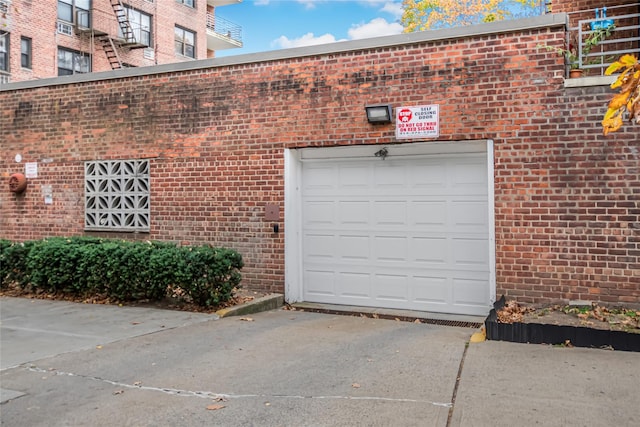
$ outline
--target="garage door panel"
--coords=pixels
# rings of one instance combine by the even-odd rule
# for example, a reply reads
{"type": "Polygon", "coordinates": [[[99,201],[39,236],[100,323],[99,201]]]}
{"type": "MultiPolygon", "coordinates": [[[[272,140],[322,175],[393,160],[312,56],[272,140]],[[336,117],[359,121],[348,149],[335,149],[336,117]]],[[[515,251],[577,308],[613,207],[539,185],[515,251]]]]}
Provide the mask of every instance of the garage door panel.
{"type": "Polygon", "coordinates": [[[305,242],[305,259],[310,260],[327,259],[330,261],[334,258],[335,250],[335,242],[336,236],[333,234],[307,234],[304,236],[305,242]]]}
{"type": "Polygon", "coordinates": [[[374,188],[384,191],[390,189],[403,188],[407,186],[406,166],[404,162],[394,161],[385,161],[381,162],[377,162],[373,164],[374,188]]]}
{"type": "Polygon", "coordinates": [[[375,274],[373,277],[373,283],[374,299],[378,301],[391,301],[408,303],[409,297],[409,283],[408,276],[400,274],[375,274]]]}
{"type": "Polygon", "coordinates": [[[338,217],[340,225],[359,225],[368,226],[370,222],[370,218],[371,210],[369,201],[365,200],[361,201],[338,201],[338,217]]]}
{"type": "Polygon", "coordinates": [[[409,223],[414,227],[436,229],[441,230],[445,229],[447,221],[447,203],[443,200],[437,200],[429,201],[421,200],[419,201],[411,201],[409,205],[409,223]]]}
{"type": "Polygon", "coordinates": [[[387,201],[373,201],[374,220],[374,224],[376,227],[395,226],[406,226],[407,222],[407,202],[400,200],[391,200],[387,201]]]}
{"type": "Polygon", "coordinates": [[[436,304],[445,305],[450,298],[450,288],[449,279],[445,276],[431,276],[417,275],[413,277],[414,284],[412,300],[418,304],[436,304]]]}
{"type": "Polygon", "coordinates": [[[336,288],[339,295],[343,297],[363,299],[369,299],[371,296],[371,274],[364,272],[339,272],[336,277],[336,288]]]}
{"type": "Polygon", "coordinates": [[[339,178],[340,186],[345,189],[355,189],[360,190],[369,188],[371,180],[371,173],[369,165],[357,165],[349,167],[338,167],[337,171],[339,178]]]}
{"type": "Polygon", "coordinates": [[[453,238],[451,241],[452,247],[453,263],[458,269],[470,266],[476,269],[488,265],[489,259],[489,254],[486,239],[458,238],[453,238]]]}
{"type": "Polygon", "coordinates": [[[454,304],[459,305],[475,306],[484,307],[489,305],[488,290],[486,286],[486,280],[481,280],[481,276],[476,278],[464,278],[458,277],[453,279],[453,300],[454,304]]]}
{"type": "Polygon", "coordinates": [[[486,233],[488,225],[488,208],[486,200],[480,201],[452,201],[450,210],[452,223],[458,231],[486,233]]]}
{"type": "Polygon", "coordinates": [[[372,240],[373,246],[373,258],[379,263],[387,263],[392,262],[405,264],[408,253],[408,238],[401,236],[374,236],[372,240]]]}
{"type": "Polygon", "coordinates": [[[305,285],[305,297],[309,300],[313,300],[313,297],[322,296],[327,297],[325,296],[336,297],[335,288],[334,284],[335,280],[335,273],[334,271],[309,268],[304,271],[303,278],[305,285]]]}
{"type": "Polygon", "coordinates": [[[452,188],[472,189],[471,188],[478,190],[474,194],[485,192],[487,192],[487,181],[486,164],[484,160],[477,159],[479,160],[459,160],[456,162],[451,164],[451,180],[452,188]]]}
{"type": "Polygon", "coordinates": [[[444,164],[440,164],[436,161],[419,161],[410,167],[410,173],[411,185],[414,189],[427,190],[431,193],[435,193],[436,194],[444,192],[447,186],[446,179],[445,168],[444,164]]]}
{"type": "Polygon", "coordinates": [[[341,259],[350,261],[351,262],[368,262],[372,256],[370,250],[371,248],[369,234],[366,235],[341,235],[338,237],[339,241],[339,251],[338,253],[341,259]]]}
{"type": "Polygon", "coordinates": [[[421,264],[425,268],[437,266],[441,268],[448,263],[449,246],[449,242],[447,238],[443,236],[441,237],[415,237],[411,239],[410,238],[409,249],[410,262],[421,264]]]}
{"type": "Polygon", "coordinates": [[[337,187],[338,178],[335,172],[335,166],[330,165],[312,164],[305,168],[304,190],[309,191],[315,191],[332,189],[337,187]]]}
{"type": "Polygon", "coordinates": [[[304,222],[305,227],[323,225],[332,225],[335,221],[335,202],[331,201],[325,201],[311,200],[306,202],[303,211],[304,222]]]}

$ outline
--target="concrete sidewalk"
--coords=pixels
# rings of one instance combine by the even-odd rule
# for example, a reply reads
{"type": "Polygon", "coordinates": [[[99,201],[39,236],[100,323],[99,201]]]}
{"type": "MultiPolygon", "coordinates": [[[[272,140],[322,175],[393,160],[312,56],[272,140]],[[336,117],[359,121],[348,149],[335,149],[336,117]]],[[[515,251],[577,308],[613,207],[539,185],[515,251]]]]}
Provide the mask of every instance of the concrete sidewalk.
{"type": "Polygon", "coordinates": [[[2,426],[110,426],[117,425],[152,426],[510,426],[515,425],[584,426],[635,426],[640,416],[638,389],[640,382],[640,354],[634,353],[494,342],[467,344],[473,329],[294,311],[277,310],[216,320],[216,316],[154,310],[145,313],[134,308],[91,306],[68,303],[4,298],[0,300],[2,357],[12,353],[12,359],[0,373],[5,402],[0,406],[2,426]],[[40,359],[33,348],[44,345],[40,359]],[[78,345],[77,336],[92,339],[78,345]],[[50,331],[49,339],[38,338],[50,331]]]}

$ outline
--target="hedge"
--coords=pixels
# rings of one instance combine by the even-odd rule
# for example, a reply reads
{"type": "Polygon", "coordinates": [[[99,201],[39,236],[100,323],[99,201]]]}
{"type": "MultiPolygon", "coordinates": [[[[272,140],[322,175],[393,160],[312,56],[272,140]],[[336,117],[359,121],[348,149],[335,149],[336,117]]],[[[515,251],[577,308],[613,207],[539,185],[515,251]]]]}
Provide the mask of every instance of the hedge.
{"type": "Polygon", "coordinates": [[[194,302],[203,307],[210,307],[229,300],[233,295],[233,290],[240,286],[243,263],[241,255],[234,250],[207,246],[178,246],[171,243],[143,242],[85,237],[56,238],[19,243],[0,240],[0,284],[3,288],[14,282],[26,290],[77,296],[105,295],[119,301],[159,300],[178,288],[194,302]]]}

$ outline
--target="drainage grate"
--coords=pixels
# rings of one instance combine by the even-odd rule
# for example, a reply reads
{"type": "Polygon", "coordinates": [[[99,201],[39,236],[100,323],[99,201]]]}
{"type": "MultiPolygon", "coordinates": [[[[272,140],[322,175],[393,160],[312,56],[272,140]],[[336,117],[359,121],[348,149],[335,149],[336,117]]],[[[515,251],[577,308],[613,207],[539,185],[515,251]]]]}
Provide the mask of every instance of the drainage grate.
{"type": "Polygon", "coordinates": [[[371,318],[402,321],[406,322],[430,324],[444,326],[449,326],[475,329],[479,328],[484,324],[479,322],[461,321],[438,319],[434,319],[411,316],[399,316],[390,314],[376,313],[366,313],[355,311],[330,309],[317,307],[296,307],[296,311],[303,311],[330,314],[371,318]]]}

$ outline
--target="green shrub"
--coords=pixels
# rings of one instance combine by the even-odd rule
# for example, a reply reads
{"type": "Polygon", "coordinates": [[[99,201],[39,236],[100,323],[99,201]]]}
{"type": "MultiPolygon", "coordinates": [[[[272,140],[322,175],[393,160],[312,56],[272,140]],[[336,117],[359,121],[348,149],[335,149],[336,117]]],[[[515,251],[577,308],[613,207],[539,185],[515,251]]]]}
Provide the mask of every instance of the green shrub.
{"type": "Polygon", "coordinates": [[[239,287],[241,279],[240,270],[243,266],[241,255],[234,250],[207,246],[193,247],[179,247],[172,243],[142,242],[86,237],[61,238],[57,237],[34,242],[16,243],[0,240],[0,276],[2,283],[17,282],[24,288],[29,285],[33,290],[82,296],[104,295],[120,301],[159,300],[167,295],[168,290],[179,288],[194,302],[205,307],[210,307],[229,300],[233,295],[233,289],[239,287]]]}
{"type": "Polygon", "coordinates": [[[29,272],[26,263],[28,254],[34,242],[11,242],[7,240],[0,240],[0,288],[6,288],[10,283],[15,283],[24,289],[30,281],[29,272]]]}
{"type": "Polygon", "coordinates": [[[195,247],[183,248],[186,265],[185,273],[182,277],[187,280],[178,283],[199,306],[209,307],[227,301],[232,297],[233,289],[239,286],[241,278],[239,271],[243,266],[242,257],[235,251],[223,248],[202,247],[195,247]]]}

